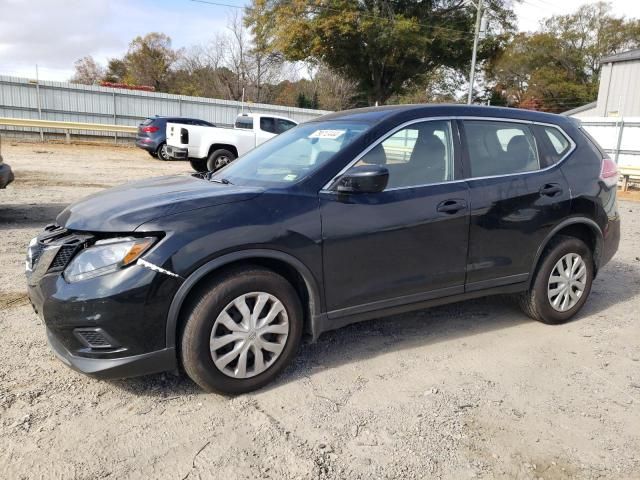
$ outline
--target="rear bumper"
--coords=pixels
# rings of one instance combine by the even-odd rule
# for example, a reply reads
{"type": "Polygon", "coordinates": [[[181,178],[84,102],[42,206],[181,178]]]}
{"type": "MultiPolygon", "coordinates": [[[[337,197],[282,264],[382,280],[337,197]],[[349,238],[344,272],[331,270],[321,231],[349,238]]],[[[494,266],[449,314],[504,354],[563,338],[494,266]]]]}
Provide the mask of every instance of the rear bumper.
{"type": "Polygon", "coordinates": [[[160,142],[150,138],[141,137],[137,137],[135,143],[136,146],[150,152],[154,152],[158,149],[160,142]]]}
{"type": "Polygon", "coordinates": [[[167,153],[171,158],[179,160],[184,160],[188,159],[188,148],[177,147],[168,145],[167,148],[167,153]]]}
{"type": "Polygon", "coordinates": [[[620,229],[621,225],[620,219],[618,216],[610,218],[603,234],[603,246],[599,266],[600,268],[607,264],[613,257],[617,251],[619,246],[621,233],[620,229]]]}
{"type": "Polygon", "coordinates": [[[77,371],[87,375],[103,379],[132,377],[160,372],[177,370],[176,349],[168,348],[138,355],[116,358],[91,358],[76,356],[70,353],[48,328],[47,330],[47,340],[54,354],[67,366],[77,371]]]}
{"type": "Polygon", "coordinates": [[[11,183],[14,179],[14,175],[9,165],[0,162],[0,189],[4,188],[11,183]]]}

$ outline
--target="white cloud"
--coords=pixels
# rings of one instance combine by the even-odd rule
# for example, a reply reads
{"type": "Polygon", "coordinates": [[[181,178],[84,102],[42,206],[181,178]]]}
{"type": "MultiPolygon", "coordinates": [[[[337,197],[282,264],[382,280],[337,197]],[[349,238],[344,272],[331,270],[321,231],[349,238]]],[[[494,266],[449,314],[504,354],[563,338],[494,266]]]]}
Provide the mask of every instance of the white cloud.
{"type": "Polygon", "coordinates": [[[226,10],[186,1],[163,2],[156,0],[57,0],[0,0],[0,74],[34,77],[37,63],[42,78],[54,80],[67,80],[73,73],[73,63],[82,56],[91,55],[99,62],[106,63],[108,58],[123,55],[133,37],[155,31],[160,31],[172,37],[175,49],[205,42],[217,32],[226,26],[226,10]]]}

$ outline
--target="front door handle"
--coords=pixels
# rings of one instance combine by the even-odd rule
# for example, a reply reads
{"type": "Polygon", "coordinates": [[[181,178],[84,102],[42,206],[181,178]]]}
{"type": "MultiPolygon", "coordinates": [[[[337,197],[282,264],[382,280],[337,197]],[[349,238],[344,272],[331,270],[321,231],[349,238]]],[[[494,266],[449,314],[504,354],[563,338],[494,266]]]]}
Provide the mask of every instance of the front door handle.
{"type": "Polygon", "coordinates": [[[440,203],[439,203],[437,207],[437,211],[443,213],[452,214],[456,213],[461,210],[468,208],[466,202],[462,200],[446,200],[440,203]]]}
{"type": "Polygon", "coordinates": [[[549,183],[541,187],[539,191],[541,195],[548,196],[552,197],[562,192],[562,188],[557,184],[553,183],[549,183]]]}

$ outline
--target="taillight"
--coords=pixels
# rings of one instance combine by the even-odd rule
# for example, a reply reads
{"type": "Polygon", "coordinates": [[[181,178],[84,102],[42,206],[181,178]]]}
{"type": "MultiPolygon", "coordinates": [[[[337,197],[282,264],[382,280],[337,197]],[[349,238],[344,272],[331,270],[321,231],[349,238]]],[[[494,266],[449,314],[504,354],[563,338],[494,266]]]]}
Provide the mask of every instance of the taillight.
{"type": "Polygon", "coordinates": [[[153,126],[146,126],[142,128],[142,132],[149,133],[153,133],[158,131],[159,129],[159,127],[153,126]]]}
{"type": "Polygon", "coordinates": [[[608,157],[604,157],[602,160],[600,179],[606,186],[610,188],[617,187],[618,179],[619,178],[618,169],[616,163],[608,157]]]}

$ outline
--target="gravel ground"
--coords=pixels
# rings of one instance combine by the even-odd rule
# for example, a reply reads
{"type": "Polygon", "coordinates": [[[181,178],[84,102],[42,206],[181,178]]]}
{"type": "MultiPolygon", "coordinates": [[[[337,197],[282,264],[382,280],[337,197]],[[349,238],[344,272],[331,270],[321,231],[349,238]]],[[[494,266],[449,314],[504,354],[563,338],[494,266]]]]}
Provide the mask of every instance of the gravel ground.
{"type": "Polygon", "coordinates": [[[137,178],[188,170],[188,164],[154,160],[142,151],[123,147],[4,144],[3,155],[16,172],[16,182],[0,194],[0,347],[0,476],[7,478],[225,478],[319,479],[420,478],[614,479],[640,478],[640,203],[620,202],[623,219],[623,240],[617,256],[597,277],[588,303],[575,321],[555,328],[531,321],[503,299],[489,298],[358,324],[323,335],[316,344],[304,345],[295,363],[268,389],[234,398],[203,393],[187,379],[164,374],[122,381],[96,381],[69,370],[53,357],[47,346],[42,325],[27,303],[22,259],[29,239],[71,201],[103,188],[137,178]]]}

